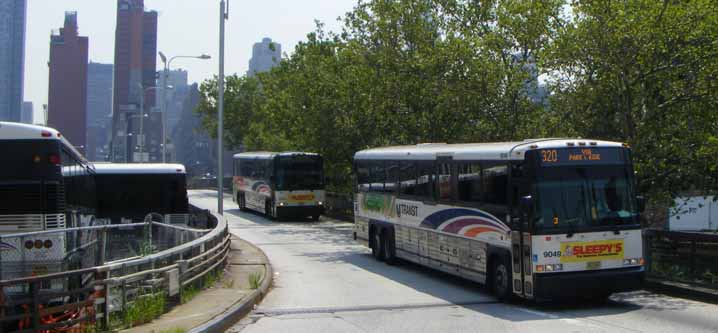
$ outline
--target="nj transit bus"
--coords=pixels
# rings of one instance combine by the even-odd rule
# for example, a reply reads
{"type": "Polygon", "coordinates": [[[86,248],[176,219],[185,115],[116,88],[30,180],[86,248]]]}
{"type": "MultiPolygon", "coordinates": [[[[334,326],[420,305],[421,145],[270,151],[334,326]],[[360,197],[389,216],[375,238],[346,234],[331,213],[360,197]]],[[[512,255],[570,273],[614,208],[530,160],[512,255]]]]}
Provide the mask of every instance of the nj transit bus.
{"type": "Polygon", "coordinates": [[[94,240],[94,233],[88,233],[76,239],[71,235],[62,232],[25,237],[12,235],[38,231],[60,230],[67,228],[90,226],[95,224],[96,203],[95,199],[94,166],[85,159],[61,133],[52,128],[0,121],[0,225],[0,263],[0,279],[6,279],[57,272],[79,268],[82,263],[74,253],[94,240]]]}
{"type": "Polygon", "coordinates": [[[357,178],[355,202],[355,239],[371,248],[376,259],[392,263],[399,258],[488,285],[501,300],[516,296],[529,299],[546,299],[590,297],[605,298],[612,293],[639,289],[644,279],[644,258],[639,214],[644,201],[636,196],[631,151],[626,144],[584,139],[537,139],[520,142],[464,144],[427,144],[369,149],[355,153],[354,166],[357,178]]]}
{"type": "Polygon", "coordinates": [[[300,152],[248,152],[234,155],[233,198],[241,210],[251,209],[263,213],[272,218],[297,217],[304,217],[309,216],[316,222],[324,211],[325,190],[324,185],[323,160],[320,154],[300,152]]]}

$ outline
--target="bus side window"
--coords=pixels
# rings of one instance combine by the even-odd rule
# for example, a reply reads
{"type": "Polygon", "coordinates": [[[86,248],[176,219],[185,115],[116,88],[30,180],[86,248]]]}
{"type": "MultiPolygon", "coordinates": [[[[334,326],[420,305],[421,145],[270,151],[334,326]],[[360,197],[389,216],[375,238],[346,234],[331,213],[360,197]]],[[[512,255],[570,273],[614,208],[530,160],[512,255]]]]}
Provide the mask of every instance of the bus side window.
{"type": "Polygon", "coordinates": [[[370,187],[370,175],[369,166],[367,161],[357,161],[355,166],[356,170],[357,178],[357,192],[365,192],[369,191],[370,187]]]}
{"type": "Polygon", "coordinates": [[[450,201],[452,198],[452,188],[451,171],[452,165],[448,163],[440,163],[437,165],[436,184],[436,188],[438,200],[443,201],[450,201]]]}
{"type": "Polygon", "coordinates": [[[370,181],[371,191],[376,192],[385,192],[385,183],[387,177],[385,167],[385,161],[380,160],[378,161],[373,161],[369,162],[370,164],[370,181]]]}
{"type": "Polygon", "coordinates": [[[402,161],[399,165],[400,169],[398,182],[400,186],[400,193],[406,195],[415,195],[416,184],[416,163],[413,161],[402,161]]]}
{"type": "Polygon", "coordinates": [[[385,184],[385,192],[396,192],[400,185],[400,161],[386,161],[385,165],[387,177],[385,184]]]}
{"type": "Polygon", "coordinates": [[[483,186],[484,191],[483,192],[484,196],[482,202],[497,205],[508,206],[507,198],[508,172],[508,167],[505,165],[497,165],[482,170],[483,186]]]}
{"type": "Polygon", "coordinates": [[[458,200],[466,202],[481,202],[482,187],[481,168],[479,164],[469,162],[467,163],[461,163],[457,165],[458,171],[458,200]]]}
{"type": "Polygon", "coordinates": [[[428,201],[434,201],[432,188],[434,183],[434,168],[433,161],[421,161],[417,163],[417,174],[415,195],[421,197],[421,200],[428,201]]]}

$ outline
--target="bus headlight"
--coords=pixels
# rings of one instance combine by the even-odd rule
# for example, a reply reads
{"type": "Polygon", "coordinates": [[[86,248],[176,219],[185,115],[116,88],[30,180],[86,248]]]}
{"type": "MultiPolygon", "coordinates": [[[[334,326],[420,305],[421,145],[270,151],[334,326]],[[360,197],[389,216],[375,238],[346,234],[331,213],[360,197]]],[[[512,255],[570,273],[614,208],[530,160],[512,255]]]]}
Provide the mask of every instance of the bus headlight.
{"type": "Polygon", "coordinates": [[[644,259],[642,258],[631,258],[629,259],[624,259],[623,262],[624,266],[632,266],[643,265],[644,263],[644,259]]]}
{"type": "Polygon", "coordinates": [[[318,201],[318,205],[321,206],[323,205],[323,202],[322,201],[318,201]]]}
{"type": "Polygon", "coordinates": [[[562,271],[563,269],[563,265],[561,264],[549,264],[545,265],[536,265],[536,272],[553,272],[562,271]]]}
{"type": "Polygon", "coordinates": [[[282,207],[286,204],[283,202],[279,202],[279,206],[282,207]]]}

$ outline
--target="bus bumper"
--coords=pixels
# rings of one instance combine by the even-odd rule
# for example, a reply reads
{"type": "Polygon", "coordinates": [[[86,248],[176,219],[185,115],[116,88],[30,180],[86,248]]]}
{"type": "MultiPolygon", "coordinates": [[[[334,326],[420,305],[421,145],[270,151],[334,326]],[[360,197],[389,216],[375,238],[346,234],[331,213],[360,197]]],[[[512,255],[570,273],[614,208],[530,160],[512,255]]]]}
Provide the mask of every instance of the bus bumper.
{"type": "Polygon", "coordinates": [[[277,212],[278,216],[285,217],[294,217],[317,216],[324,214],[324,206],[314,205],[316,206],[289,206],[277,207],[277,212]]]}
{"type": "Polygon", "coordinates": [[[547,299],[578,298],[586,296],[597,296],[606,295],[617,292],[623,292],[637,290],[642,288],[645,278],[645,271],[644,267],[632,267],[626,268],[592,271],[539,274],[535,274],[534,297],[537,299],[547,299]]]}

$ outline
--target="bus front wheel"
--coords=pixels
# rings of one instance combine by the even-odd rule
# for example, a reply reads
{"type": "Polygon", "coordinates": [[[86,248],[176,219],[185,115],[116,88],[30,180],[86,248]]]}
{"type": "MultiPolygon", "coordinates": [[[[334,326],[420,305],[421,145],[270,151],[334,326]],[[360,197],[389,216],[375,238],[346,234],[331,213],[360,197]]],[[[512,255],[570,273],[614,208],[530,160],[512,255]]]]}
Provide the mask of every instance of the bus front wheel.
{"type": "Polygon", "coordinates": [[[494,260],[492,267],[492,280],[491,286],[496,297],[502,300],[509,300],[512,292],[511,287],[511,273],[509,264],[508,260],[504,257],[499,257],[494,260]]]}

